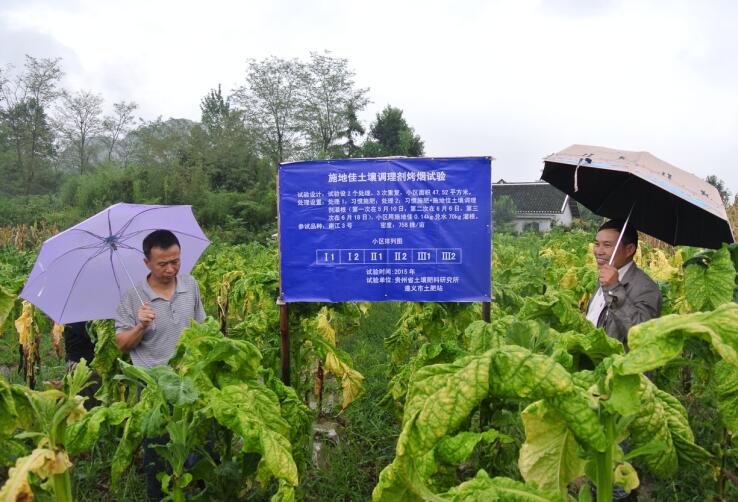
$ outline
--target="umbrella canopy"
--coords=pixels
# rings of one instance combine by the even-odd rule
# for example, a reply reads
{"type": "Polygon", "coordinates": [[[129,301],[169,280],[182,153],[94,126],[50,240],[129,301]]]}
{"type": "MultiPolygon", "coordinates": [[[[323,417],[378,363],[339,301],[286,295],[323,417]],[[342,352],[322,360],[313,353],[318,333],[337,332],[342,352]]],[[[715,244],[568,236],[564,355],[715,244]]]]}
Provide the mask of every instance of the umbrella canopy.
{"type": "Polygon", "coordinates": [[[35,264],[20,296],[38,307],[57,323],[64,324],[80,321],[111,318],[115,313],[121,294],[133,285],[133,281],[141,281],[149,272],[143,261],[142,241],[151,232],[158,229],[171,230],[181,243],[181,262],[180,273],[189,273],[209,242],[194,218],[191,207],[186,205],[173,206],[128,204],[119,203],[50,238],[43,243],[35,264]]]}
{"type": "Polygon", "coordinates": [[[627,218],[631,211],[630,224],[639,230],[673,245],[688,245],[712,248],[719,248],[723,242],[734,242],[733,235],[721,197],[717,189],[705,181],[662,160],[647,152],[632,152],[585,145],[575,145],[545,158],[542,179],[568,194],[596,214],[610,218],[627,218]]]}

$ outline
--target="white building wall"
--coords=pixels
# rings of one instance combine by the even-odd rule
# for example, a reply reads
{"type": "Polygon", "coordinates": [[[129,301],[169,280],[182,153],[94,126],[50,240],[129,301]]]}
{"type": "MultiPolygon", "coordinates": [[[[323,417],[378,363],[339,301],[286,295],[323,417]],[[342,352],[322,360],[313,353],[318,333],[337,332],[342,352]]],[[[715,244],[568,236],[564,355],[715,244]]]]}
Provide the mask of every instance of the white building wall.
{"type": "Polygon", "coordinates": [[[571,209],[568,203],[564,206],[564,211],[560,214],[554,215],[554,220],[557,225],[561,225],[568,226],[572,224],[573,218],[572,214],[571,209]]]}
{"type": "Polygon", "coordinates": [[[515,231],[519,233],[524,231],[526,225],[533,223],[537,223],[539,232],[547,232],[551,230],[553,218],[552,215],[518,215],[514,220],[513,227],[515,231]]]}

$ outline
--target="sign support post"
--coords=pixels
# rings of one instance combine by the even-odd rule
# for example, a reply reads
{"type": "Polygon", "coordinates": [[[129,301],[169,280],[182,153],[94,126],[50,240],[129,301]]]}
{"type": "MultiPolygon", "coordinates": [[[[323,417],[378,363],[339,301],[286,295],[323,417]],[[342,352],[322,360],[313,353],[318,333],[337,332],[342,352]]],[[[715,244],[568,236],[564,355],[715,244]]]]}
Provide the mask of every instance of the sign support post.
{"type": "Polygon", "coordinates": [[[289,326],[288,305],[280,297],[276,302],[279,308],[280,343],[281,369],[281,377],[284,384],[288,386],[290,385],[290,354],[289,331],[289,326]]]}

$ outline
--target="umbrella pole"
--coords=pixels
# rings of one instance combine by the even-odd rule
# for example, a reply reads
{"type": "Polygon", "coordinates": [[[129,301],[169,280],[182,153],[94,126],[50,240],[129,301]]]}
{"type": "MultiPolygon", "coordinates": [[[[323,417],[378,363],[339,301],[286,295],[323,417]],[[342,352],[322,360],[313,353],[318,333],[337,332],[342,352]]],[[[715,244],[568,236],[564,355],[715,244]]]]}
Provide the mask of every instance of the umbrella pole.
{"type": "Polygon", "coordinates": [[[634,208],[635,206],[635,202],[631,208],[618,237],[614,250],[609,261],[609,265],[612,265],[616,254],[619,248],[624,234],[627,227],[634,208]]]}
{"type": "MultiPolygon", "coordinates": [[[[119,261],[123,267],[125,272],[128,277],[135,292],[142,306],[146,304],[145,303],[142,298],[127,268],[123,259],[119,256],[117,248],[114,247],[112,248],[119,260],[119,261]]],[[[152,320],[151,326],[154,331],[156,329],[155,320],[152,320]]]]}

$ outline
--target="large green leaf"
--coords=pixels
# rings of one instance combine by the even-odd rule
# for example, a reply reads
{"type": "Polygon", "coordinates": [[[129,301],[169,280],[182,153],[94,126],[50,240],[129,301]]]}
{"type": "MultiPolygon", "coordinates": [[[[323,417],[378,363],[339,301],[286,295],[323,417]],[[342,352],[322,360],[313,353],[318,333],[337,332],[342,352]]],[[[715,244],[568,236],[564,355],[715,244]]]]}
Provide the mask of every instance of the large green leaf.
{"type": "Polygon", "coordinates": [[[654,453],[643,457],[644,461],[652,473],[661,478],[671,477],[676,471],[678,466],[678,458],[669,427],[667,414],[663,402],[654,396],[654,386],[644,378],[639,392],[638,399],[641,404],[640,409],[636,417],[630,424],[631,441],[630,448],[637,449],[653,442],[662,443],[666,446],[654,453]]]}
{"type": "Polygon", "coordinates": [[[719,361],[713,366],[712,386],[715,393],[716,403],[722,420],[725,426],[734,437],[738,436],[738,368],[723,361],[719,361]]]}
{"type": "Polygon", "coordinates": [[[500,477],[490,478],[485,471],[480,470],[474,478],[453,488],[443,495],[443,500],[451,502],[557,502],[566,500],[554,490],[538,489],[515,480],[500,477]]]}
{"type": "Polygon", "coordinates": [[[432,449],[438,441],[459,425],[475,408],[488,391],[490,357],[488,353],[480,356],[469,356],[458,360],[451,364],[433,365],[422,368],[414,375],[414,381],[409,390],[405,413],[406,421],[416,420],[418,427],[411,429],[404,439],[402,434],[397,445],[398,454],[421,455],[432,449]]]}
{"type": "Polygon", "coordinates": [[[200,324],[193,323],[189,328],[185,329],[178,343],[177,349],[168,363],[184,376],[189,376],[195,380],[197,386],[202,392],[217,384],[218,378],[222,379],[226,377],[233,383],[257,378],[261,367],[261,354],[257,348],[249,342],[225,337],[220,331],[218,323],[213,318],[208,318],[204,323],[200,324]]]}
{"type": "Polygon", "coordinates": [[[562,497],[566,496],[569,482],[585,474],[585,460],[577,455],[578,444],[567,424],[556,411],[546,405],[544,401],[537,401],[526,408],[522,413],[526,439],[520,450],[518,465],[522,476],[528,482],[536,482],[542,489],[558,491],[562,497]]]}
{"type": "Polygon", "coordinates": [[[90,365],[105,382],[114,370],[118,358],[121,357],[121,353],[116,343],[114,325],[110,322],[100,321],[96,321],[92,324],[97,337],[94,353],[94,357],[90,365]]]}
{"type": "Polygon", "coordinates": [[[0,437],[8,437],[16,430],[18,414],[16,407],[14,395],[11,385],[0,375],[0,437]]]}
{"type": "Polygon", "coordinates": [[[99,406],[95,408],[89,413],[84,416],[78,421],[66,427],[64,443],[68,451],[72,455],[76,455],[87,450],[91,449],[99,437],[101,427],[104,423],[108,423],[112,425],[117,425],[130,416],[131,411],[124,402],[117,402],[108,407],[99,406]]]}
{"type": "Polygon", "coordinates": [[[131,464],[134,455],[141,444],[143,437],[141,426],[143,412],[138,406],[131,409],[131,414],[126,421],[121,439],[113,455],[111,462],[111,480],[114,485],[119,481],[120,477],[128,468],[131,464]]]}
{"type": "Polygon", "coordinates": [[[424,474],[433,471],[424,464],[429,454],[443,438],[455,431],[468,416],[476,410],[481,400],[488,395],[536,400],[545,399],[548,405],[557,411],[578,440],[597,451],[603,451],[607,444],[597,416],[584,389],[575,385],[569,373],[549,357],[535,354],[519,346],[504,346],[483,354],[464,357],[452,363],[427,366],[416,372],[409,390],[404,414],[402,431],[398,440],[395,459],[381,474],[373,495],[374,501],[407,500],[440,500],[429,489],[424,474]]]}
{"type": "Polygon", "coordinates": [[[160,366],[152,369],[151,374],[156,378],[156,382],[163,395],[167,401],[175,406],[184,406],[194,403],[198,397],[198,393],[191,378],[187,377],[181,377],[170,366],[160,366]]]}
{"type": "MultiPolygon", "coordinates": [[[[734,269],[738,272],[738,243],[734,243],[727,246],[731,256],[733,263],[734,269]]],[[[736,282],[734,292],[733,301],[738,302],[738,274],[736,276],[736,282]]]]}
{"type": "Polygon", "coordinates": [[[730,302],[717,307],[714,311],[682,315],[671,315],[651,320],[635,326],[629,331],[628,340],[630,352],[623,356],[616,356],[614,367],[617,373],[625,375],[634,375],[661,367],[682,352],[685,339],[690,336],[699,338],[711,344],[714,350],[725,360],[738,368],[738,304],[730,302]]]}
{"type": "Polygon", "coordinates": [[[13,308],[15,302],[16,296],[11,293],[4,288],[0,284],[0,326],[1,328],[10,314],[13,308]]]}
{"type": "Polygon", "coordinates": [[[265,379],[265,384],[278,398],[280,405],[280,413],[283,419],[289,424],[290,432],[289,438],[293,444],[305,439],[309,434],[313,421],[313,414],[308,406],[305,405],[298,395],[294,388],[286,385],[270,371],[266,371],[267,375],[265,379]]]}
{"type": "Polygon", "coordinates": [[[639,413],[629,426],[632,441],[630,446],[633,450],[660,443],[663,447],[651,452],[646,453],[643,457],[646,464],[653,473],[662,478],[669,478],[675,473],[678,466],[683,463],[702,464],[711,458],[711,454],[694,443],[694,435],[689,425],[686,411],[676,398],[659,389],[647,378],[642,376],[638,398],[641,405],[639,413]]]}
{"type": "Polygon", "coordinates": [[[622,343],[615,339],[606,335],[603,329],[594,329],[584,334],[571,331],[559,334],[554,340],[555,345],[559,346],[571,353],[582,353],[586,355],[596,363],[605,358],[615,354],[622,354],[624,351],[622,343]]]}
{"type": "Polygon", "coordinates": [[[500,433],[494,429],[490,429],[481,433],[468,431],[464,431],[459,433],[454,436],[442,439],[436,447],[434,452],[436,460],[453,465],[459,465],[465,462],[471,454],[476,446],[481,442],[490,443],[499,439],[503,442],[510,442],[515,441],[511,437],[500,433]]]}
{"type": "Polygon", "coordinates": [[[688,303],[694,311],[712,310],[722,304],[732,301],[735,287],[736,271],[728,248],[724,247],[718,250],[706,252],[690,259],[684,270],[685,291],[688,303]]]}
{"type": "Polygon", "coordinates": [[[297,486],[298,480],[297,468],[293,459],[289,439],[291,426],[282,418],[277,396],[265,387],[253,382],[224,387],[222,390],[212,389],[205,399],[210,404],[213,415],[219,423],[240,435],[243,439],[243,451],[261,454],[262,459],[259,468],[262,478],[274,477],[287,483],[291,486],[297,486]]]}
{"type": "Polygon", "coordinates": [[[525,349],[513,346],[506,346],[498,350],[492,352],[492,363],[490,371],[490,394],[497,397],[526,398],[533,400],[543,399],[561,415],[579,441],[597,451],[605,451],[606,441],[597,413],[593,408],[585,390],[574,384],[572,376],[566,369],[549,357],[532,353],[525,349]]]}
{"type": "Polygon", "coordinates": [[[436,498],[426,486],[415,464],[433,449],[440,440],[457,428],[460,424],[476,407],[488,391],[489,381],[490,352],[481,355],[464,357],[452,363],[427,366],[418,370],[413,378],[404,412],[403,429],[398,440],[395,461],[381,472],[378,485],[374,489],[373,500],[432,500],[436,498]]]}

